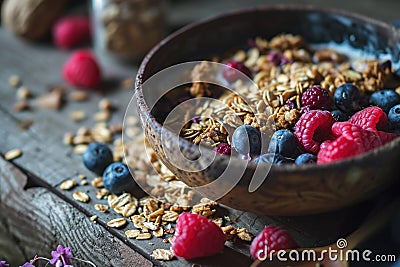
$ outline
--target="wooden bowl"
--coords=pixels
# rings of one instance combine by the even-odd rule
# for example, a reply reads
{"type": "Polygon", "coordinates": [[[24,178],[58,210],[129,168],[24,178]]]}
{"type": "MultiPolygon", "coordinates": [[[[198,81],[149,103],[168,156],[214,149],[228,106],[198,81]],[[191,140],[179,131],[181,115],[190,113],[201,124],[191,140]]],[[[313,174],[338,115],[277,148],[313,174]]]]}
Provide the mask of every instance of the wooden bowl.
{"type": "MultiPolygon", "coordinates": [[[[346,207],[372,197],[382,191],[399,178],[397,166],[400,162],[400,138],[372,152],[346,160],[326,165],[317,165],[272,167],[267,178],[257,190],[250,193],[248,188],[256,166],[251,163],[246,166],[242,176],[243,160],[238,158],[217,155],[209,148],[201,156],[213,162],[202,171],[187,171],[199,167],[197,161],[186,163],[188,168],[181,168],[171,163],[165,152],[170,148],[169,144],[178,144],[181,151],[187,158],[195,159],[200,156],[199,147],[179,137],[162,126],[150,110],[147,98],[155,93],[148,88],[143,92],[143,85],[151,76],[165,68],[183,62],[207,59],[214,55],[221,55],[236,48],[244,47],[249,38],[259,36],[269,38],[280,33],[289,33],[298,34],[305,38],[309,43],[344,42],[355,48],[378,55],[384,53],[391,55],[392,62],[399,62],[400,34],[395,28],[385,23],[347,12],[329,9],[323,9],[306,6],[261,6],[260,7],[228,13],[220,16],[187,26],[164,39],[145,57],[138,72],[136,83],[136,102],[142,125],[149,142],[162,161],[177,177],[190,186],[199,186],[215,181],[230,162],[231,174],[238,173],[240,181],[218,201],[230,207],[260,214],[287,216],[312,214],[326,212],[346,207]],[[161,139],[162,133],[168,142],[163,143],[161,139]]],[[[173,156],[180,151],[167,151],[173,156]]]]}

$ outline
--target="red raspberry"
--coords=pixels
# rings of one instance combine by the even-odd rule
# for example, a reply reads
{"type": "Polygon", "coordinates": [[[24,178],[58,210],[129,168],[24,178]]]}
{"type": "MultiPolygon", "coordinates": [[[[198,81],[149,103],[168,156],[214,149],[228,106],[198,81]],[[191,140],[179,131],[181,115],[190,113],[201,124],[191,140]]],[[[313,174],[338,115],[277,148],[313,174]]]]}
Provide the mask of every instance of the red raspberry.
{"type": "Polygon", "coordinates": [[[366,130],[370,130],[376,132],[379,130],[387,130],[388,126],[388,119],[386,114],[381,108],[374,106],[370,107],[368,107],[354,114],[349,120],[350,123],[357,125],[361,127],[366,130]]]}
{"type": "Polygon", "coordinates": [[[301,148],[306,151],[315,154],[319,152],[321,142],[329,139],[333,139],[331,131],[331,128],[335,120],[329,111],[316,110],[312,110],[305,113],[300,117],[294,128],[294,133],[298,140],[301,148]]]}
{"type": "Polygon", "coordinates": [[[178,219],[174,236],[172,248],[175,255],[187,259],[209,256],[213,255],[221,251],[224,247],[226,238],[220,227],[213,222],[202,216],[186,212],[181,214],[178,219]]]}
{"type": "Polygon", "coordinates": [[[343,136],[342,136],[334,140],[329,140],[325,141],[321,144],[320,149],[317,156],[317,163],[319,164],[328,163],[348,158],[350,158],[362,153],[363,152],[359,150],[360,146],[356,143],[350,140],[343,136]]]}
{"type": "Polygon", "coordinates": [[[81,16],[67,16],[58,20],[53,27],[53,38],[54,42],[59,48],[68,49],[81,45],[90,40],[91,35],[91,31],[90,22],[89,18],[81,16]]]}
{"type": "Polygon", "coordinates": [[[312,109],[329,109],[332,105],[332,101],[327,90],[324,89],[319,86],[312,86],[312,87],[308,89],[303,93],[301,98],[301,102],[303,106],[308,106],[312,109]]]}
{"type": "Polygon", "coordinates": [[[93,88],[97,86],[101,81],[101,71],[96,59],[90,51],[86,50],[78,50],[72,54],[65,64],[62,70],[62,74],[66,81],[75,86],[80,87],[89,88],[93,88]]]}
{"type": "Polygon", "coordinates": [[[379,137],[376,133],[362,128],[349,122],[335,122],[332,127],[332,132],[335,136],[339,136],[336,140],[332,141],[326,141],[321,144],[320,150],[318,154],[318,163],[327,163],[352,157],[369,151],[378,147],[382,145],[381,139],[379,137]]]}
{"type": "Polygon", "coordinates": [[[226,63],[224,63],[228,66],[223,68],[222,74],[224,78],[227,82],[232,83],[241,78],[241,74],[237,71],[243,72],[242,73],[251,78],[252,75],[250,70],[245,66],[243,62],[235,61],[233,60],[226,63]]]}
{"type": "Polygon", "coordinates": [[[395,139],[399,137],[399,135],[394,133],[390,133],[381,131],[377,131],[377,135],[378,135],[382,143],[382,145],[386,144],[386,143],[390,142],[395,139]]]}
{"type": "Polygon", "coordinates": [[[220,143],[215,149],[215,150],[218,154],[229,155],[231,154],[231,146],[227,143],[220,143]]]}
{"type": "Polygon", "coordinates": [[[258,236],[254,238],[251,244],[250,249],[251,254],[254,259],[264,260],[270,256],[269,254],[281,250],[287,249],[291,249],[299,247],[295,241],[292,238],[285,230],[278,227],[272,226],[267,226],[258,236]]]}

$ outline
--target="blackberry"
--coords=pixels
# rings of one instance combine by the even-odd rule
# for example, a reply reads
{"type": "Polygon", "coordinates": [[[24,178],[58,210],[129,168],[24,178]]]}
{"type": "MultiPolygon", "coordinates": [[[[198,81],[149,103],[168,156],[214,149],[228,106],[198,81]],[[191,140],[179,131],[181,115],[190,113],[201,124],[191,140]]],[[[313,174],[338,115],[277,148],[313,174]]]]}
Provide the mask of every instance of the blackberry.
{"type": "Polygon", "coordinates": [[[312,86],[312,87],[306,90],[303,94],[301,98],[301,102],[303,106],[307,106],[311,108],[312,109],[319,109],[323,110],[330,109],[332,105],[332,101],[327,90],[324,89],[319,86],[312,86]]]}

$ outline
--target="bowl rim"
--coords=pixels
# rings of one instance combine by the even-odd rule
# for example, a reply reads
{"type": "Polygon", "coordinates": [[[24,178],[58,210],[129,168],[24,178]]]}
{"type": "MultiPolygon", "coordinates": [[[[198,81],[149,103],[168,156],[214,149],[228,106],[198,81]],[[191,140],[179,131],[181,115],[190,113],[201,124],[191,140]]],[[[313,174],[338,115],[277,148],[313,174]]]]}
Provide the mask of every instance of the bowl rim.
{"type": "MultiPolygon", "coordinates": [[[[143,76],[146,70],[148,64],[159,50],[179,36],[209,23],[248,13],[273,11],[298,10],[313,11],[323,13],[330,13],[352,18],[373,24],[379,27],[389,29],[400,32],[400,30],[390,23],[363,15],[359,13],[336,8],[326,7],[320,7],[312,5],[292,4],[272,4],[268,5],[259,5],[251,7],[235,9],[217,14],[188,24],[175,31],[168,35],[153,47],[146,55],[143,59],[138,69],[135,81],[135,95],[139,96],[143,101],[138,101],[138,97],[135,99],[138,109],[144,108],[146,112],[146,119],[149,120],[160,129],[167,131],[169,135],[174,135],[184,142],[184,146],[196,146],[195,144],[173,133],[169,130],[163,127],[151,113],[144,97],[142,85],[145,81],[143,81],[143,76]],[[140,103],[144,104],[142,107],[140,103]]],[[[358,163],[367,158],[372,158],[385,151],[400,147],[400,137],[390,142],[377,148],[362,154],[349,158],[324,164],[311,164],[297,165],[293,164],[279,165],[272,164],[271,169],[277,172],[283,172],[312,171],[316,169],[320,171],[324,169],[328,170],[333,169],[340,165],[342,167],[350,167],[354,166],[358,163]]],[[[247,167],[253,169],[257,166],[253,161],[249,161],[247,167]]],[[[216,156],[228,159],[233,157],[230,156],[217,154],[216,156]]],[[[243,160],[235,156],[233,160],[243,160]]],[[[214,150],[208,148],[209,152],[214,150]]],[[[153,73],[149,78],[154,75],[153,73]]]]}

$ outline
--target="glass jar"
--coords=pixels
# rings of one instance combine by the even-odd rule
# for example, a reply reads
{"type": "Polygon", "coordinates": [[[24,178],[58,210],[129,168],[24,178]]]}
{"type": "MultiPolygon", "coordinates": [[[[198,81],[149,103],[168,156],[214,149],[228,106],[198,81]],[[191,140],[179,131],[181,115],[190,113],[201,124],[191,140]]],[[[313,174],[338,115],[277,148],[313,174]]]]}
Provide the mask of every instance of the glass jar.
{"type": "Polygon", "coordinates": [[[165,10],[165,4],[163,0],[92,0],[92,11],[94,42],[95,49],[101,58],[116,58],[117,60],[129,62],[140,60],[152,47],[164,37],[166,31],[165,10]]]}

